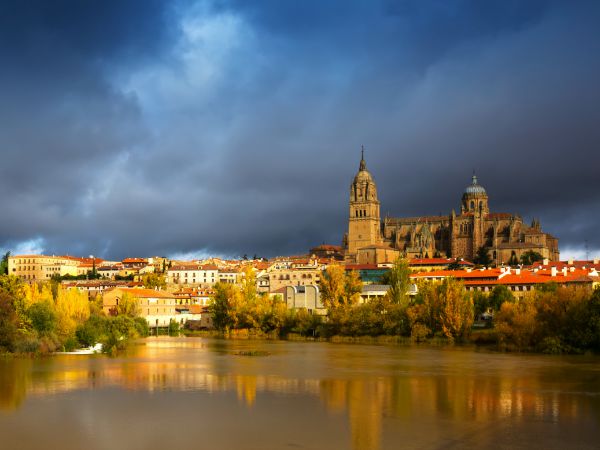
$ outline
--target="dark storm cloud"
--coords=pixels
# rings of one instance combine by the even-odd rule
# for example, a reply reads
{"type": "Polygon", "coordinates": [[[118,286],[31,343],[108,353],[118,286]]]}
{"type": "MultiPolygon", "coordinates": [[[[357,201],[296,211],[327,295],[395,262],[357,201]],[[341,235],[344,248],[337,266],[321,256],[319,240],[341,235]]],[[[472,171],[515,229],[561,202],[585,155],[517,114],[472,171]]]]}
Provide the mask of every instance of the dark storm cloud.
{"type": "Polygon", "coordinates": [[[45,2],[3,6],[0,57],[9,69],[0,73],[1,178],[3,219],[0,223],[0,248],[40,237],[46,251],[99,254],[110,257],[204,251],[231,255],[249,253],[268,255],[302,252],[315,243],[340,241],[346,224],[348,186],[358,166],[360,144],[366,144],[368,165],[378,184],[383,212],[401,216],[444,213],[458,207],[460,196],[474,168],[488,191],[492,209],[540,217],[545,230],[561,237],[561,247],[581,247],[587,238],[591,249],[600,249],[600,238],[594,234],[600,214],[598,165],[600,46],[600,8],[592,2],[480,2],[464,1],[303,2],[178,2],[167,8],[164,2],[45,2]]]}

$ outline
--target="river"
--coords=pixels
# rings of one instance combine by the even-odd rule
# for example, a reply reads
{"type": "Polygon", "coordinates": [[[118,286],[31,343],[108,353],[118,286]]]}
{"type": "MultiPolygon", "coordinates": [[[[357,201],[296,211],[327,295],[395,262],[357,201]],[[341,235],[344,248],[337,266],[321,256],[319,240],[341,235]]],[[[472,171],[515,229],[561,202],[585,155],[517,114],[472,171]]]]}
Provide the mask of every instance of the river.
{"type": "Polygon", "coordinates": [[[59,355],[47,358],[0,360],[0,448],[8,450],[33,449],[89,450],[140,449],[350,449],[357,450],[401,449],[532,449],[598,449],[600,445],[600,358],[588,356],[555,356],[504,354],[454,347],[388,346],[307,342],[225,340],[197,338],[148,338],[133,346],[126,354],[115,358],[98,355],[59,355]]]}

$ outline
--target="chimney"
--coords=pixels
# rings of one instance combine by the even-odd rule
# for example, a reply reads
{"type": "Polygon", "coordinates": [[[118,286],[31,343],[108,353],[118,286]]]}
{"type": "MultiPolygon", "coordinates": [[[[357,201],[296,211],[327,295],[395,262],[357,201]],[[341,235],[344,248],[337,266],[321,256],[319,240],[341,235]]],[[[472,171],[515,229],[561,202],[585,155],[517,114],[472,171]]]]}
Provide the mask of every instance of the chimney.
{"type": "Polygon", "coordinates": [[[469,273],[473,270],[469,267],[467,268],[466,269],[467,273],[469,273]]]}
{"type": "Polygon", "coordinates": [[[557,269],[554,265],[552,268],[551,266],[551,275],[552,277],[556,277],[557,273],[557,269]]]}
{"type": "Polygon", "coordinates": [[[522,269],[519,268],[515,269],[515,273],[516,275],[520,275],[521,274],[521,270],[522,269]]]}
{"type": "Polygon", "coordinates": [[[593,259],[593,264],[596,265],[600,263],[600,260],[598,258],[594,258],[596,259],[593,259]]]}
{"type": "Polygon", "coordinates": [[[563,267],[562,271],[562,275],[565,276],[567,275],[567,267],[563,267]]]}
{"type": "Polygon", "coordinates": [[[571,266],[573,267],[569,267],[571,268],[569,269],[572,274],[575,270],[575,267],[571,266]]]}
{"type": "Polygon", "coordinates": [[[573,257],[570,257],[568,261],[568,265],[572,265],[574,264],[574,260],[573,257]]]}
{"type": "Polygon", "coordinates": [[[546,266],[549,264],[549,260],[548,258],[544,258],[543,261],[543,265],[546,266]]]}
{"type": "Polygon", "coordinates": [[[501,273],[504,273],[505,272],[505,268],[503,267],[501,267],[500,270],[501,273]]]}

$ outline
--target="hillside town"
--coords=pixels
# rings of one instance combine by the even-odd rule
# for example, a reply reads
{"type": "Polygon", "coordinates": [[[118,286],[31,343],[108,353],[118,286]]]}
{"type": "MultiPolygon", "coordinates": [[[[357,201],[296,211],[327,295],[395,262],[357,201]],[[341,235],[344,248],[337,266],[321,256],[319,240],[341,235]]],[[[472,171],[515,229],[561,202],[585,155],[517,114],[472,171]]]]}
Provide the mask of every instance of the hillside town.
{"type": "MultiPolygon", "coordinates": [[[[233,259],[211,258],[191,261],[173,260],[163,257],[129,257],[118,261],[106,260],[92,256],[84,257],[45,255],[8,255],[8,273],[28,283],[57,280],[66,289],[86,293],[90,300],[100,295],[105,313],[111,313],[125,293],[133,297],[140,307],[141,316],[147,320],[150,328],[166,327],[173,321],[183,326],[189,321],[196,321],[204,328],[212,328],[209,308],[217,283],[240,285],[249,272],[253,275],[257,292],[283,300],[288,309],[305,309],[311,314],[325,315],[327,311],[321,300],[319,282],[327,268],[333,265],[342,266],[346,272],[356,271],[361,283],[359,303],[366,303],[376,298],[385,296],[390,286],[382,282],[395,261],[388,261],[375,264],[360,264],[344,261],[342,247],[324,244],[313,248],[305,255],[259,259],[233,259]]],[[[548,283],[591,290],[600,284],[600,263],[599,259],[587,260],[550,261],[546,258],[526,265],[486,266],[460,259],[446,258],[413,258],[408,260],[411,282],[409,295],[416,295],[420,281],[441,281],[448,278],[460,279],[466,291],[489,293],[497,286],[503,286],[518,298],[548,283]]]]}

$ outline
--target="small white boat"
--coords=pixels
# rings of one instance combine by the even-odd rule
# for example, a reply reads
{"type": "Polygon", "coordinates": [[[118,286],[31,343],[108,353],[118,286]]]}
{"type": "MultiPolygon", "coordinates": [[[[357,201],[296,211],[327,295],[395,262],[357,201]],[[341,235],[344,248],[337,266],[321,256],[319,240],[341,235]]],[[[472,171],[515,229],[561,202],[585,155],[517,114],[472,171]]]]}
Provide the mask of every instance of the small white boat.
{"type": "Polygon", "coordinates": [[[94,354],[101,353],[102,351],[102,345],[101,343],[97,343],[96,345],[90,347],[79,349],[69,352],[56,352],[56,354],[80,355],[94,354]]]}

